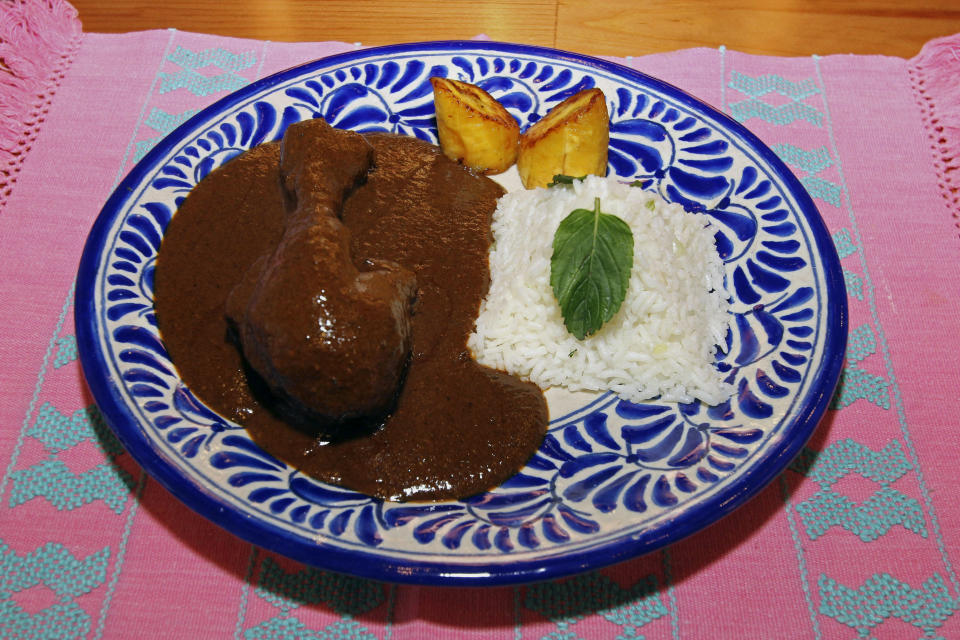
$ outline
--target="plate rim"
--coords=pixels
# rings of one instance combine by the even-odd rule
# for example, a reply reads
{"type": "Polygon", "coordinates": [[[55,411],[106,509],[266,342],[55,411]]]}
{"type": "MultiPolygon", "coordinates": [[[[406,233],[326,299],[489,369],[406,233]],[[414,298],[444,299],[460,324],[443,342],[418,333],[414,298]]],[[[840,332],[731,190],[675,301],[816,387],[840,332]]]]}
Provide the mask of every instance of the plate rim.
{"type": "Polygon", "coordinates": [[[600,568],[661,549],[702,530],[729,515],[759,493],[784,470],[810,438],[825,413],[842,372],[848,332],[847,297],[840,262],[826,224],[806,189],[773,151],[741,123],[676,86],[615,61],[553,48],[488,40],[437,40],[364,48],[315,59],[285,69],[255,81],[203,108],[157,143],[119,182],[91,225],[77,271],[74,312],[79,358],[87,385],[108,426],[139,465],[186,506],[243,540],[315,567],[374,580],[436,586],[499,586],[551,579],[600,568]],[[452,52],[469,50],[488,55],[533,55],[601,70],[653,88],[723,124],[726,133],[736,135],[777,174],[791,194],[810,228],[824,272],[826,318],[822,361],[809,375],[814,378],[808,397],[775,450],[762,452],[731,486],[671,518],[669,513],[655,526],[569,552],[548,553],[519,561],[510,553],[496,557],[501,561],[453,563],[419,559],[398,561],[363,550],[326,544],[326,535],[318,533],[313,542],[233,509],[188,477],[154,448],[137,420],[128,413],[96,343],[100,325],[95,306],[95,278],[108,231],[132,194],[129,186],[139,184],[162,156],[199,123],[263,90],[292,79],[365,58],[429,50],[452,52]]]}

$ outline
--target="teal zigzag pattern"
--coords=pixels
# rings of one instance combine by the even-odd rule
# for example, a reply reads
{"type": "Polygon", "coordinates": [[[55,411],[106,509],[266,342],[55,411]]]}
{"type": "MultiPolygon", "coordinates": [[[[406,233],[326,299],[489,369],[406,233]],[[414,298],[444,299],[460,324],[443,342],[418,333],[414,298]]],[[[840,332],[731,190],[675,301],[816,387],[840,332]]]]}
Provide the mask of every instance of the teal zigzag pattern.
{"type": "Polygon", "coordinates": [[[846,355],[846,364],[831,404],[831,408],[838,409],[848,406],[858,400],[864,399],[884,409],[889,409],[890,405],[889,381],[882,376],[870,373],[860,367],[860,362],[877,352],[877,341],[872,327],[867,323],[849,331],[846,355]]]}
{"type": "Polygon", "coordinates": [[[330,640],[341,639],[372,640],[376,637],[354,619],[382,605],[386,598],[384,584],[344,575],[324,572],[310,567],[289,573],[269,557],[263,561],[255,593],[281,610],[281,614],[246,630],[244,635],[247,640],[330,640]],[[313,630],[289,613],[302,605],[317,605],[322,603],[330,608],[342,618],[321,630],[313,630]]]}
{"type": "Polygon", "coordinates": [[[821,147],[811,150],[806,150],[791,144],[780,144],[770,147],[785,163],[810,174],[805,176],[801,176],[800,180],[812,197],[820,199],[834,206],[841,206],[842,188],[838,185],[815,174],[817,174],[833,165],[829,150],[825,147],[821,147]]]}
{"type": "Polygon", "coordinates": [[[318,631],[310,629],[296,617],[276,617],[265,621],[245,631],[244,636],[247,640],[377,640],[377,636],[355,620],[349,619],[338,621],[318,631]]]}
{"type": "Polygon", "coordinates": [[[754,98],[760,97],[769,93],[774,92],[791,98],[796,101],[800,101],[817,94],[822,93],[813,78],[807,78],[797,82],[790,81],[777,74],[763,74],[759,76],[750,76],[733,70],[730,82],[728,86],[754,98]]]}
{"type": "Polygon", "coordinates": [[[56,356],[53,363],[55,369],[58,369],[76,360],[78,356],[78,351],[75,335],[67,335],[56,340],[57,347],[56,356]]]}
{"type": "Polygon", "coordinates": [[[899,525],[925,538],[927,534],[922,508],[920,502],[886,486],[860,505],[830,489],[819,491],[810,499],[797,505],[796,509],[810,538],[814,540],[826,533],[832,526],[839,526],[856,535],[864,542],[871,542],[886,534],[892,527],[899,525]]]}
{"type": "Polygon", "coordinates": [[[950,596],[947,586],[939,574],[935,574],[916,589],[885,573],[872,575],[861,587],[853,589],[843,585],[825,575],[820,576],[818,583],[821,602],[820,612],[857,631],[860,637],[866,637],[871,634],[872,630],[887,620],[895,618],[921,629],[929,639],[956,610],[959,602],[950,596]]]}
{"type": "Polygon", "coordinates": [[[612,580],[598,573],[589,573],[558,582],[537,583],[529,587],[526,593],[525,606],[551,620],[558,628],[549,638],[577,638],[570,627],[591,614],[595,614],[620,627],[623,632],[618,638],[641,638],[638,632],[645,625],[668,614],[667,608],[660,599],[655,578],[653,574],[641,579],[627,590],[612,580]]]}
{"type": "Polygon", "coordinates": [[[313,605],[324,603],[339,614],[347,616],[358,616],[381,605],[385,599],[384,586],[379,583],[339,574],[325,572],[309,567],[293,573],[288,573],[268,556],[263,562],[255,593],[282,610],[291,610],[303,604],[313,605]]]}
{"type": "Polygon", "coordinates": [[[50,402],[42,404],[34,424],[27,430],[27,435],[40,441],[46,450],[55,453],[71,448],[82,442],[89,441],[105,452],[109,456],[119,455],[123,449],[121,443],[107,426],[98,408],[94,405],[78,410],[69,416],[59,412],[50,402]]]}
{"type": "Polygon", "coordinates": [[[10,497],[10,506],[15,507],[37,497],[44,497],[59,510],[71,510],[98,500],[103,500],[110,509],[118,514],[122,512],[135,482],[129,473],[110,462],[102,463],[83,473],[75,474],[59,459],[48,459],[30,467],[10,474],[13,484],[10,497]]]}
{"type": "Polygon", "coordinates": [[[63,640],[72,640],[86,637],[90,630],[90,616],[72,600],[101,586],[105,582],[110,552],[108,547],[79,560],[60,544],[50,542],[23,556],[11,550],[7,544],[0,540],[0,638],[55,638],[63,640]],[[60,598],[59,602],[32,615],[19,606],[12,598],[13,595],[41,584],[50,589],[60,598]]]}
{"type": "Polygon", "coordinates": [[[0,540],[0,599],[8,599],[11,595],[42,584],[61,597],[78,597],[87,593],[100,586],[105,580],[110,553],[109,546],[79,561],[61,544],[50,542],[21,557],[5,543],[0,540]]]}
{"type": "Polygon", "coordinates": [[[843,259],[855,253],[859,250],[857,245],[855,244],[850,236],[849,230],[845,228],[841,228],[831,236],[840,259],[843,259]]]}
{"type": "Polygon", "coordinates": [[[751,98],[747,100],[730,104],[731,115],[739,122],[745,122],[753,118],[759,118],[776,125],[783,126],[791,124],[799,120],[807,121],[816,126],[821,126],[823,121],[823,114],[811,106],[794,102],[776,106],[771,105],[758,99],[751,98]]]}
{"type": "Polygon", "coordinates": [[[119,514],[123,511],[134,483],[131,474],[117,467],[111,458],[80,474],[75,474],[65,463],[58,459],[57,454],[85,442],[90,442],[110,458],[118,456],[123,450],[122,445],[106,425],[101,413],[95,406],[80,409],[69,415],[61,413],[48,401],[39,408],[36,419],[27,431],[27,435],[41,442],[51,456],[33,466],[10,473],[12,484],[9,502],[11,509],[37,497],[44,497],[59,510],[72,510],[98,500],[103,500],[110,509],[119,514]]]}
{"type": "Polygon", "coordinates": [[[150,139],[142,140],[136,142],[135,161],[140,160],[155,144],[161,140],[178,126],[197,113],[197,109],[189,109],[177,114],[172,114],[157,108],[154,108],[145,120],[145,124],[162,135],[150,139]]]}
{"type": "Polygon", "coordinates": [[[864,542],[872,542],[885,534],[893,527],[898,525],[925,538],[927,533],[923,509],[918,501],[888,486],[913,468],[897,440],[893,440],[878,453],[848,438],[833,444],[818,454],[806,448],[791,466],[822,487],[809,499],[798,504],[796,510],[809,537],[814,540],[826,533],[831,527],[838,526],[856,535],[864,542]],[[860,505],[833,490],[834,484],[852,472],[881,485],[880,489],[860,505]]]}
{"type": "Polygon", "coordinates": [[[230,72],[209,76],[205,76],[192,69],[183,69],[174,73],[159,73],[160,79],[159,93],[163,94],[180,89],[187,89],[196,96],[203,97],[222,91],[234,91],[246,85],[248,81],[240,76],[230,72]]]}
{"type": "Polygon", "coordinates": [[[852,404],[858,400],[866,400],[884,409],[890,409],[889,387],[891,383],[879,375],[869,373],[856,366],[847,366],[842,375],[836,392],[831,404],[831,409],[841,409],[852,404]]]}
{"type": "Polygon", "coordinates": [[[839,185],[817,176],[808,175],[800,178],[800,181],[812,197],[822,200],[834,206],[840,206],[842,198],[842,189],[839,185]]]}
{"type": "Polygon", "coordinates": [[[221,48],[213,48],[195,52],[182,46],[179,46],[166,58],[184,68],[197,69],[212,65],[228,71],[240,71],[250,67],[257,61],[254,52],[246,52],[237,54],[221,48]]]}
{"type": "Polygon", "coordinates": [[[21,639],[55,638],[59,640],[77,640],[87,637],[91,629],[90,616],[74,602],[58,603],[31,615],[12,600],[0,600],[0,638],[21,639]]]}
{"type": "Polygon", "coordinates": [[[790,165],[798,168],[811,174],[815,174],[833,165],[829,150],[824,146],[811,150],[806,150],[791,144],[775,144],[770,147],[783,161],[790,165]]]}
{"type": "Polygon", "coordinates": [[[806,448],[791,464],[791,469],[805,475],[823,488],[829,487],[848,475],[854,473],[884,486],[896,481],[912,469],[911,465],[898,440],[893,440],[877,452],[849,438],[835,442],[819,453],[806,448]]]}
{"type": "Polygon", "coordinates": [[[857,327],[850,332],[850,339],[848,343],[845,355],[848,362],[858,364],[876,352],[877,344],[875,334],[869,325],[865,324],[857,327]]]}
{"type": "MultiPolygon", "coordinates": [[[[830,405],[832,409],[841,409],[859,400],[864,399],[884,409],[889,409],[891,401],[890,394],[891,382],[882,376],[868,372],[859,365],[862,361],[877,352],[877,341],[872,327],[868,324],[864,324],[849,332],[845,367],[830,405]]],[[[859,247],[853,240],[848,229],[842,227],[831,236],[839,257],[844,259],[859,252],[859,247]]],[[[849,296],[862,300],[864,295],[863,280],[859,275],[844,267],[843,273],[849,296]]]]}
{"type": "Polygon", "coordinates": [[[168,55],[167,60],[180,66],[181,70],[174,73],[162,72],[158,74],[160,82],[158,90],[161,94],[180,89],[186,89],[198,96],[204,96],[223,91],[234,91],[247,84],[247,80],[236,73],[255,64],[256,56],[251,52],[237,54],[218,48],[195,52],[179,46],[175,51],[168,55]],[[223,73],[210,75],[201,74],[198,70],[208,66],[214,66],[225,71],[223,73]]]}
{"type": "Polygon", "coordinates": [[[863,300],[864,296],[864,284],[862,278],[857,274],[844,268],[843,273],[846,288],[848,296],[852,297],[858,300],[863,300]]]}
{"type": "Polygon", "coordinates": [[[730,103],[730,113],[737,121],[744,122],[753,118],[759,118],[776,125],[788,125],[799,120],[806,121],[818,127],[823,125],[824,115],[821,111],[803,102],[808,97],[820,93],[820,89],[810,77],[799,82],[792,82],[776,74],[766,74],[754,77],[734,71],[728,86],[748,96],[746,100],[730,103]],[[761,99],[769,93],[776,93],[791,99],[787,103],[780,105],[773,105],[761,99]]]}
{"type": "Polygon", "coordinates": [[[164,111],[158,108],[153,108],[151,112],[145,120],[145,124],[149,126],[158,132],[165,135],[171,132],[178,126],[197,113],[197,109],[189,109],[177,114],[172,114],[164,111]]]}

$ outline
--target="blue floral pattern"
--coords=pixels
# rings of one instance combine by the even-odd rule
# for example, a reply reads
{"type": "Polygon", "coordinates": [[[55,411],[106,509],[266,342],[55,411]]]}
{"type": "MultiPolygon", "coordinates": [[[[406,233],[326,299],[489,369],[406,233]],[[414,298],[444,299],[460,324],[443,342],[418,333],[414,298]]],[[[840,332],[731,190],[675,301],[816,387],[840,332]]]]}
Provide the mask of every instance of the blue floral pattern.
{"type": "Polygon", "coordinates": [[[615,543],[689,517],[690,524],[633,549],[642,552],[718,518],[707,510],[742,490],[749,477],[768,480],[790,460],[770,461],[786,450],[799,450],[834,387],[844,337],[835,334],[843,322],[845,301],[837,259],[812,205],[775,157],[733,123],[672,88],[617,67],[515,47],[505,50],[491,44],[350,55],[275,76],[272,82],[251,87],[195,116],[143,160],[102,215],[103,232],[89,250],[91,310],[88,318],[99,365],[87,366],[116,381],[112,425],[127,442],[140,438],[172,468],[232,509],[307,547],[321,535],[324,545],[404,562],[455,566],[516,556],[527,559],[615,543]],[[712,222],[732,304],[729,335],[717,363],[737,392],[723,405],[628,403],[609,393],[588,397],[548,393],[553,420],[543,446],[522,471],[498,488],[466,500],[424,504],[388,503],[312,480],[260,450],[240,427],[211,412],[182,384],[158,334],[153,308],[153,267],[165,227],[190,189],[211,171],[252,146],[280,138],[290,123],[316,117],[361,132],[389,131],[437,142],[430,76],[448,76],[478,84],[500,100],[525,128],[555,104],[583,88],[603,88],[611,116],[609,173],[642,183],[712,222]]]}

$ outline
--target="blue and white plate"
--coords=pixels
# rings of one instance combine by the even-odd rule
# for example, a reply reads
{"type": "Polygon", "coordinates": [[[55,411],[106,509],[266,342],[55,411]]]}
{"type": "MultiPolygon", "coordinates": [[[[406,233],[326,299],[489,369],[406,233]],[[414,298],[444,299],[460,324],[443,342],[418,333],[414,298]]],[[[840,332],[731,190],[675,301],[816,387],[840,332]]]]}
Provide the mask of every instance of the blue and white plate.
{"type": "Polygon", "coordinates": [[[610,62],[553,50],[487,42],[437,42],[368,49],[321,59],[258,81],[203,110],[158,144],[117,188],[93,226],[80,265],[75,307],[81,360],[91,390],[106,419],[135,459],[155,478],[194,510],[250,542],[319,567],[381,580],[433,584],[506,584],[556,577],[612,563],[654,550],[702,529],[745,502],[784,469],[808,439],[830,401],[842,364],[846,341],[846,296],[837,254],[813,202],[784,164],[744,127],[670,85],[610,62]],[[612,395],[548,394],[552,419],[544,445],[519,474],[491,492],[467,500],[425,504],[385,502],[307,478],[255,446],[242,428],[209,411],[183,385],[157,331],[153,301],[153,268],[164,230],[183,198],[207,173],[253,145],[280,138],[288,124],[315,116],[357,131],[390,131],[437,141],[430,76],[446,76],[481,85],[501,101],[525,128],[576,91],[595,86],[605,91],[611,116],[610,173],[627,178],[645,178],[665,197],[712,219],[733,302],[727,353],[717,362],[736,387],[734,398],[720,406],[660,403],[630,404],[612,395]]]}

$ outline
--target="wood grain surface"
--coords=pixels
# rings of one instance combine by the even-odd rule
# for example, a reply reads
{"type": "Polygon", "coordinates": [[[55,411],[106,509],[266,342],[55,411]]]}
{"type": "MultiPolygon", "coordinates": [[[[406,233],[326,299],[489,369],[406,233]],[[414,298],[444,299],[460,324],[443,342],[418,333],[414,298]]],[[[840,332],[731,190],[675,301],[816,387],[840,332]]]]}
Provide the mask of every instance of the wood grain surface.
{"type": "Polygon", "coordinates": [[[77,9],[85,31],[109,33],[168,28],[223,35],[279,41],[339,40],[374,45],[436,39],[466,39],[482,33],[496,40],[556,47],[594,55],[640,55],[697,46],[729,48],[751,53],[790,56],[839,53],[878,54],[911,57],[931,38],[960,32],[960,3],[956,0],[672,0],[619,1],[615,0],[352,0],[229,0],[70,0],[77,9]]]}

